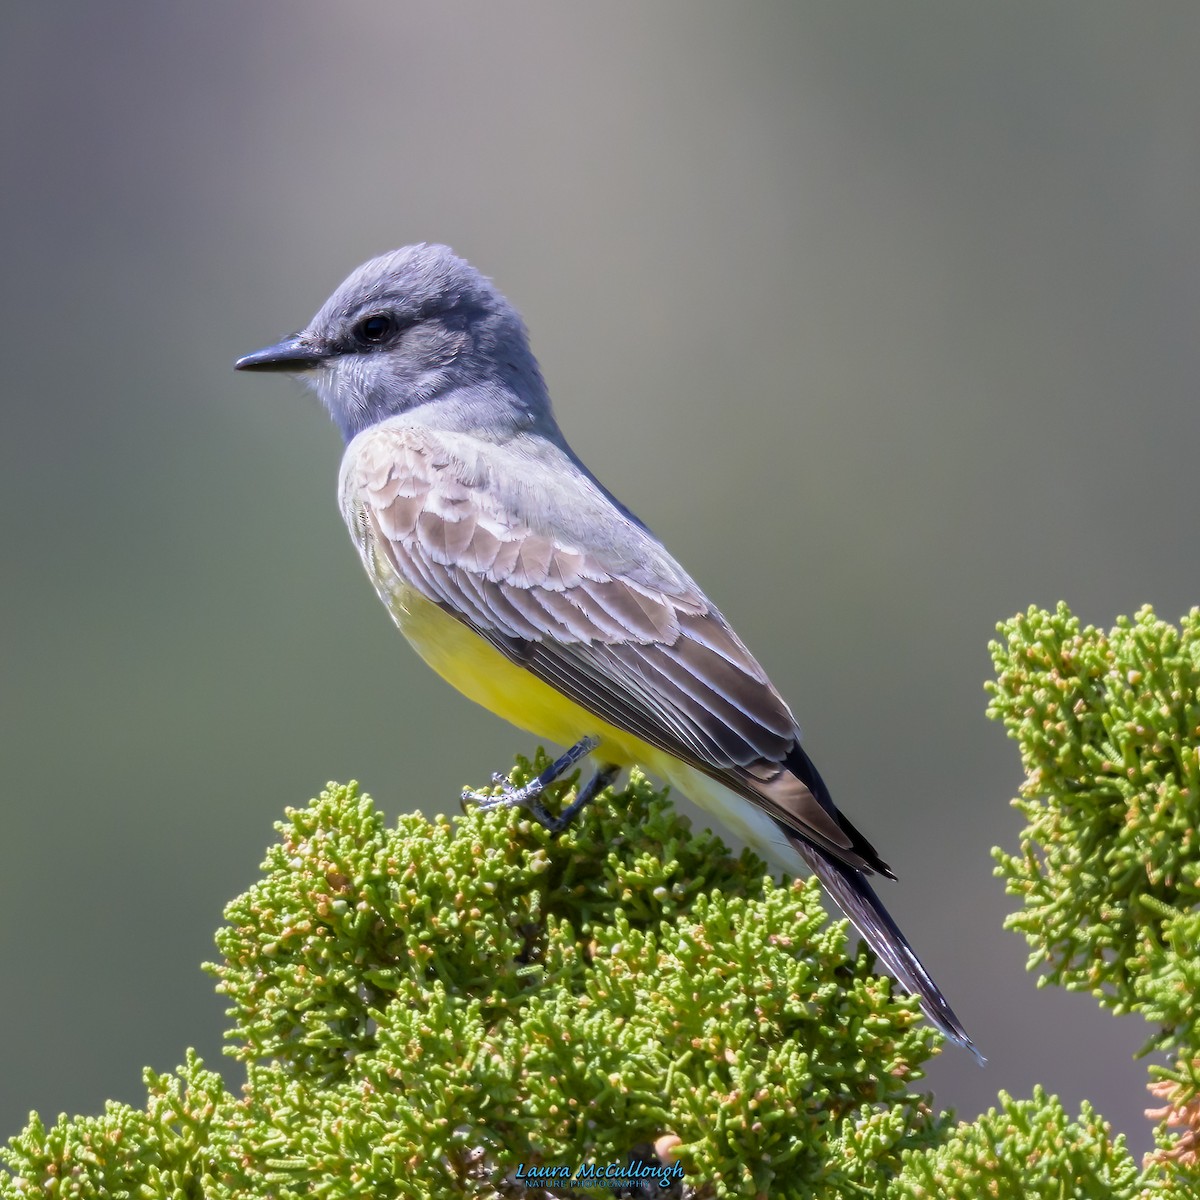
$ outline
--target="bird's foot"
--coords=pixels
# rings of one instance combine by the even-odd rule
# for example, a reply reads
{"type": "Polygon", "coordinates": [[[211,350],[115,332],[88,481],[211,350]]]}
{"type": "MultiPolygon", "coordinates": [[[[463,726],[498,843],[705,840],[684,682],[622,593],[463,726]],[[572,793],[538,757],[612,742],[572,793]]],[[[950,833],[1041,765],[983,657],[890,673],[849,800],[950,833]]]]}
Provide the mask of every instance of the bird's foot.
{"type": "Polygon", "coordinates": [[[595,796],[613,780],[619,768],[610,764],[601,766],[579,792],[575,800],[557,817],[551,816],[539,799],[545,789],[560,778],[580,760],[599,746],[599,740],[593,737],[585,737],[569,749],[536,777],[521,787],[514,786],[507,777],[498,773],[493,775],[493,784],[501,789],[501,795],[467,789],[461,794],[465,806],[468,801],[485,811],[498,808],[521,807],[553,834],[561,834],[595,796]]]}

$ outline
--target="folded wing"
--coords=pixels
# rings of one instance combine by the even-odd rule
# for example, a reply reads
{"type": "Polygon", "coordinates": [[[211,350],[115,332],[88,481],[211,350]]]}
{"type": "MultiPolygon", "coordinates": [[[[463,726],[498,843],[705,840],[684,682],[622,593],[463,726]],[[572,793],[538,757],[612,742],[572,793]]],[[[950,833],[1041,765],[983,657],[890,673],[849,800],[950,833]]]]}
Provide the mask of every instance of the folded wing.
{"type": "MultiPolygon", "coordinates": [[[[509,496],[502,501],[487,458],[456,449],[453,438],[424,429],[383,424],[354,439],[343,467],[341,505],[363,559],[383,560],[391,571],[521,666],[606,722],[688,763],[749,799],[802,838],[856,870],[890,872],[864,837],[840,814],[799,742],[799,729],[786,703],[715,607],[655,540],[612,505],[592,538],[578,520],[555,523],[554,514],[572,506],[560,497],[538,518],[534,503],[521,518],[509,496]],[[631,569],[628,546],[613,546],[613,521],[625,523],[630,538],[643,540],[645,553],[631,569]]],[[[579,509],[609,503],[586,475],[578,473],[579,509]]]]}

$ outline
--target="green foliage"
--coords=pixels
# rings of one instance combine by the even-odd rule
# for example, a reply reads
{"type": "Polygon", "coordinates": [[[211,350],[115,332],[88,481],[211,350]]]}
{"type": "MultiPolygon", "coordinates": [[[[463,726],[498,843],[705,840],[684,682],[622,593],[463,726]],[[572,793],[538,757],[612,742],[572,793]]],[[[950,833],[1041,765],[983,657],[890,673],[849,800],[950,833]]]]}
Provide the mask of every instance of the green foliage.
{"type": "MultiPolygon", "coordinates": [[[[908,999],[894,999],[865,956],[846,962],[844,927],[826,927],[816,885],[775,886],[749,854],[733,861],[711,834],[695,838],[640,776],[558,841],[516,812],[472,813],[455,826],[410,815],[394,831],[356,789],[331,787],[309,809],[290,813],[261,882],[228,908],[218,986],[230,999],[238,1056],[267,1065],[252,1076],[259,1105],[253,1125],[288,1168],[265,1173],[280,1195],[306,1194],[339,1155],[336,1143],[312,1137],[312,1126],[332,1129],[350,1103],[373,1154],[350,1159],[378,1195],[397,1194],[397,1178],[417,1179],[435,1192],[460,1185],[471,1165],[483,1162],[489,1176],[526,1164],[621,1160],[631,1145],[670,1132],[682,1139],[676,1155],[704,1179],[779,1192],[821,1176],[846,1117],[873,1106],[902,1113],[863,1171],[877,1175],[904,1148],[931,1139],[937,1127],[922,1099],[906,1090],[934,1040],[908,999]],[[315,1108],[303,1124],[292,1118],[298,1088],[315,1108]]],[[[244,1157],[263,1162],[260,1147],[246,1144],[244,1157]]],[[[541,768],[520,763],[518,779],[541,768]]]]}
{"type": "MultiPolygon", "coordinates": [[[[472,812],[454,824],[407,815],[393,829],[358,788],[331,786],[307,809],[289,811],[257,883],[228,907],[214,974],[230,1003],[232,1053],[248,1065],[245,1097],[235,1101],[192,1059],[176,1081],[153,1079],[147,1112],[113,1106],[103,1120],[64,1121],[48,1132],[35,1120],[6,1154],[17,1181],[5,1195],[30,1194],[53,1172],[75,1179],[73,1196],[201,1195],[220,1198],[347,1195],[436,1197],[486,1191],[520,1165],[621,1162],[632,1146],[672,1134],[673,1156],[715,1195],[882,1196],[905,1151],[934,1144],[948,1125],[911,1086],[938,1039],[912,1001],[872,972],[867,951],[847,959],[845,923],[827,924],[816,882],[775,885],[750,853],[734,859],[711,833],[695,836],[644,778],[636,775],[624,792],[602,797],[573,829],[557,840],[515,811],[472,812]],[[202,1097],[205,1127],[181,1118],[185,1094],[202,1097]]],[[[520,762],[518,780],[544,765],[520,762]]]]}
{"type": "Polygon", "coordinates": [[[1200,1135],[1200,1027],[1196,999],[1200,985],[1200,843],[1200,609],[1193,609],[1176,629],[1146,607],[1108,632],[1084,627],[1062,603],[1053,614],[1033,608],[999,627],[1006,640],[990,645],[997,673],[989,711],[1018,743],[1027,778],[1015,803],[1027,820],[1019,854],[993,852],[1009,893],[1021,898],[1024,906],[1005,923],[1024,934],[1031,948],[1030,969],[1042,969],[1044,981],[1090,992],[1116,1013],[1138,1011],[1153,1028],[1147,1047],[1168,1050],[1176,1057],[1173,1068],[1152,1067],[1156,1094],[1171,1100],[1161,1115],[1175,1119],[1159,1128],[1156,1164],[1165,1171],[1154,1187],[1182,1186],[1181,1196],[1200,1192],[1197,1139],[1200,1135]]]}
{"type": "MultiPolygon", "coordinates": [[[[1140,1011],[1175,1062],[1154,1069],[1158,1148],[1141,1170],[1088,1104],[1074,1120],[1041,1088],[959,1126],[912,1088],[938,1040],[913,1002],[872,972],[869,951],[847,958],[845,922],[827,924],[815,882],[774,884],[750,853],[733,859],[713,834],[695,835],[642,776],[602,798],[559,839],[515,811],[471,812],[454,823],[409,815],[392,827],[358,787],[330,785],[307,809],[289,810],[258,882],[228,907],[213,973],[229,1004],[231,1054],[244,1063],[248,1081],[238,1097],[192,1055],[174,1076],[148,1074],[145,1110],[110,1103],[103,1116],[31,1122],[1,1153],[0,1200],[31,1196],[236,1200],[323,1197],[579,1196],[583,1191],[525,1189],[517,1168],[623,1163],[634,1146],[654,1145],[688,1171],[683,1196],[997,1200],[1049,1197],[1180,1200],[1200,1194],[1200,1046],[1194,1000],[1199,985],[1200,611],[1175,630],[1145,610],[1108,633],[1083,628],[1063,605],[1054,614],[1033,610],[1002,626],[989,710],[1018,742],[1028,776],[1016,803],[1028,822],[1018,854],[996,853],[998,872],[1023,905],[1008,924],[1025,935],[1046,981],[1089,990],[1115,1012],[1140,1011]]],[[[545,764],[518,761],[517,783],[545,764]]],[[[572,780],[549,797],[562,805],[572,780]]]]}
{"type": "Polygon", "coordinates": [[[889,1200],[1022,1200],[1130,1200],[1138,1194],[1139,1172],[1121,1137],[1113,1141],[1110,1130],[1085,1101],[1078,1122],[1070,1120],[1057,1097],[1036,1086],[1031,1100],[1016,1100],[1001,1091],[999,1110],[992,1108],[973,1123],[959,1125],[946,1140],[932,1149],[906,1154],[902,1172],[889,1193],[889,1200]]]}
{"type": "Polygon", "coordinates": [[[11,1141],[2,1156],[13,1177],[0,1177],[0,1197],[41,1195],[96,1200],[141,1200],[144,1196],[186,1200],[208,1195],[206,1188],[212,1177],[210,1167],[221,1124],[235,1107],[219,1075],[206,1070],[192,1051],[176,1075],[157,1075],[149,1069],[143,1073],[149,1097],[145,1111],[109,1101],[102,1116],[68,1119],[63,1115],[49,1128],[33,1113],[25,1130],[11,1141]]]}
{"type": "Polygon", "coordinates": [[[1063,604],[1052,614],[1034,609],[1000,627],[1008,641],[990,646],[998,673],[989,710],[1018,742],[1027,778],[1016,804],[1028,821],[1018,855],[994,852],[1009,893],[1021,897],[1024,906],[1006,924],[1024,933],[1033,950],[1029,966],[1043,968],[1047,979],[1071,989],[1087,989],[1117,1014],[1138,1009],[1164,1027],[1156,1045],[1196,1045],[1195,1007],[1171,998],[1185,996],[1179,985],[1195,981],[1196,964],[1183,962],[1179,949],[1194,945],[1200,888],[1200,609],[1194,609],[1178,630],[1145,609],[1107,633],[1081,625],[1063,604]]]}

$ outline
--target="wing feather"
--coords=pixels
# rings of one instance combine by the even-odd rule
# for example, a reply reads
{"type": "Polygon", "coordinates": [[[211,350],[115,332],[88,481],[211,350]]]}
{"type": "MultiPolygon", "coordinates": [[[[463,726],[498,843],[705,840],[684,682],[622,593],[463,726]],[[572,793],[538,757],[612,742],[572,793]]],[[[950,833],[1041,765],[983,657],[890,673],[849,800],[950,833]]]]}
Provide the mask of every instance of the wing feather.
{"type": "Polygon", "coordinates": [[[499,535],[477,519],[474,527],[470,543],[463,551],[459,559],[459,567],[467,574],[477,574],[485,577],[492,569],[503,543],[499,535]]]}

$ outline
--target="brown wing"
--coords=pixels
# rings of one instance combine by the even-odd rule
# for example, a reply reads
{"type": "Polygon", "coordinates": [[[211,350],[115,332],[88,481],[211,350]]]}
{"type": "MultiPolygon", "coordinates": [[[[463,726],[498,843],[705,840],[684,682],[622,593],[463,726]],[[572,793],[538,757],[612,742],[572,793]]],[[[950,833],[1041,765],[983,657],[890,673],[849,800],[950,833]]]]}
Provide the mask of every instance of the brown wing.
{"type": "Polygon", "coordinates": [[[467,625],[509,658],[605,721],[717,778],[791,829],[856,869],[887,869],[864,838],[840,815],[801,747],[794,717],[763,671],[712,604],[652,536],[623,512],[565,456],[552,466],[527,455],[518,462],[504,462],[508,451],[459,436],[384,424],[358,437],[348,449],[342,475],[342,510],[370,573],[378,579],[380,557],[402,580],[467,625]],[[522,487],[502,496],[500,480],[505,470],[522,472],[522,487]],[[575,494],[563,493],[567,468],[575,494]]]}

